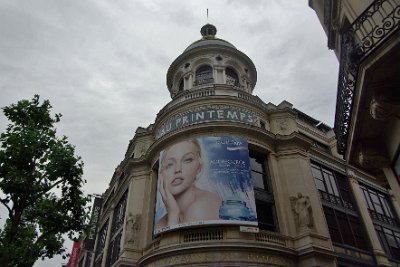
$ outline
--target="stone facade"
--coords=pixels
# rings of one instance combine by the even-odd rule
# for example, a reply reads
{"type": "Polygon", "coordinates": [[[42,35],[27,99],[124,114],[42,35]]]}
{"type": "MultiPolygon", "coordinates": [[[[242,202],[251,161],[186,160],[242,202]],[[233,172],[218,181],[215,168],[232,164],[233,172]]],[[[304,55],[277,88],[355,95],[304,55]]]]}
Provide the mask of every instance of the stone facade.
{"type": "MultiPolygon", "coordinates": [[[[296,109],[289,103],[284,101],[278,105],[264,102],[252,93],[257,80],[257,72],[251,60],[231,44],[215,37],[216,28],[210,24],[202,28],[203,38],[189,46],[172,64],[167,74],[167,83],[172,99],[157,115],[155,122],[146,128],[139,127],[129,145],[123,160],[117,168],[103,197],[103,204],[93,258],[90,266],[305,266],[370,266],[394,264],[379,244],[379,238],[374,229],[371,208],[366,202],[364,190],[380,193],[387,200],[391,214],[383,214],[388,220],[392,218],[394,224],[398,224],[399,211],[395,195],[392,199],[388,190],[377,183],[376,178],[364,171],[347,163],[336,153],[336,138],[331,128],[296,109]],[[222,136],[233,136],[247,141],[254,187],[254,195],[257,212],[258,227],[242,227],[238,224],[199,224],[154,234],[155,221],[156,197],[159,184],[160,153],[172,144],[189,139],[222,136]]],[[[82,267],[85,261],[81,258],[82,267]]]]}
{"type": "MultiPolygon", "coordinates": [[[[310,0],[309,4],[315,11],[328,37],[328,47],[336,52],[339,62],[339,76],[337,102],[335,121],[335,130],[338,142],[338,152],[342,154],[347,165],[352,165],[373,176],[378,184],[385,188],[392,197],[393,209],[398,211],[397,202],[400,198],[400,91],[400,67],[398,63],[400,59],[400,15],[400,1],[396,0],[356,1],[347,0],[335,1],[310,0]]],[[[378,265],[387,266],[399,266],[400,240],[394,236],[400,235],[398,223],[390,223],[380,224],[381,218],[375,214],[371,220],[368,213],[364,213],[363,203],[359,202],[360,210],[373,245],[374,254],[378,265]]],[[[360,181],[352,178],[353,191],[357,199],[362,200],[364,196],[358,194],[360,181]]],[[[363,194],[370,194],[369,190],[361,186],[363,194]]]]}

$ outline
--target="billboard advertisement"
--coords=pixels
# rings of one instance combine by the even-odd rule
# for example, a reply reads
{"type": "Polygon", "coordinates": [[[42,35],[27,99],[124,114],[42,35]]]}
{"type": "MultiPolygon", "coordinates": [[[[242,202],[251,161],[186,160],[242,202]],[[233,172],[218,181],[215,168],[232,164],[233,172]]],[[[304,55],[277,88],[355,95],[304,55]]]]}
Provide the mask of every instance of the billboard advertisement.
{"type": "Polygon", "coordinates": [[[249,159],[248,144],[246,140],[240,137],[230,136],[221,136],[217,137],[203,137],[188,139],[172,144],[160,153],[155,215],[154,224],[154,234],[190,226],[224,224],[231,224],[257,226],[257,219],[249,159]]]}
{"type": "Polygon", "coordinates": [[[77,265],[78,259],[80,248],[81,245],[79,241],[78,242],[74,242],[70,258],[68,263],[68,267],[76,267],[77,265]]]}
{"type": "Polygon", "coordinates": [[[85,239],[83,243],[85,249],[91,251],[93,251],[95,242],[95,234],[96,234],[99,217],[102,204],[102,197],[96,196],[95,195],[90,222],[90,229],[89,233],[85,239]]]}

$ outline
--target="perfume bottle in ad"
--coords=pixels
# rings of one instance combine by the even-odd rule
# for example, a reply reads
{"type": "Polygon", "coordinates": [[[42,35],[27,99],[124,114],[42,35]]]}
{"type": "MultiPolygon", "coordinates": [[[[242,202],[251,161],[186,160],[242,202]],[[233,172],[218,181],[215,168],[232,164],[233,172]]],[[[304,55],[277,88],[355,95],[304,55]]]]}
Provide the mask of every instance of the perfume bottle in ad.
{"type": "Polygon", "coordinates": [[[228,199],[225,199],[220,207],[219,212],[219,217],[224,220],[232,220],[249,221],[253,221],[255,218],[251,214],[251,210],[247,207],[246,202],[245,202],[238,197],[232,197],[228,199]]]}

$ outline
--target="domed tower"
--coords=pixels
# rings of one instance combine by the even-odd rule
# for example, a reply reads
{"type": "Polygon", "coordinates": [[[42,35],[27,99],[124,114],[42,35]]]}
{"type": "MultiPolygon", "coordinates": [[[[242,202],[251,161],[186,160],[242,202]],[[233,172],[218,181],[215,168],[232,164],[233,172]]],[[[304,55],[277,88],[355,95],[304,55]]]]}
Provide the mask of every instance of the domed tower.
{"type": "Polygon", "coordinates": [[[172,63],[167,72],[167,86],[172,98],[158,113],[154,123],[146,128],[139,127],[129,145],[124,159],[116,169],[108,189],[103,195],[103,203],[95,247],[94,266],[327,266],[336,266],[330,241],[311,167],[310,158],[325,158],[321,162],[334,162],[332,155],[326,151],[334,140],[330,128],[293,108],[291,104],[285,101],[278,105],[267,104],[252,93],[257,80],[257,71],[251,59],[228,42],[216,37],[217,29],[210,23],[201,28],[202,38],[189,46],[172,63]]]}
{"type": "Polygon", "coordinates": [[[201,29],[202,38],[188,46],[184,51],[171,65],[167,74],[167,85],[173,99],[174,98],[188,91],[193,91],[207,87],[211,87],[221,85],[225,85],[230,88],[246,92],[251,94],[257,80],[257,74],[256,69],[252,61],[245,54],[238,50],[233,45],[226,41],[216,37],[217,30],[215,26],[210,24],[206,24],[201,29]]]}

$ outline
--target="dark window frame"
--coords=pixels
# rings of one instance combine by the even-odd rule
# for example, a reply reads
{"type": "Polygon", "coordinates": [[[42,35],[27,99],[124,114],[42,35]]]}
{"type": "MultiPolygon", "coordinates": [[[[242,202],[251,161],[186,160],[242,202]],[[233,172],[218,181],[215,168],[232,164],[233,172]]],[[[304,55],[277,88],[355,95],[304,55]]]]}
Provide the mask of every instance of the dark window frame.
{"type": "Polygon", "coordinates": [[[256,187],[254,185],[254,191],[256,206],[258,221],[258,225],[260,229],[265,230],[276,232],[279,230],[277,219],[274,199],[269,168],[268,163],[268,158],[267,154],[254,149],[250,145],[249,150],[249,159],[251,164],[252,159],[258,159],[258,161],[261,165],[261,171],[257,170],[251,165],[250,168],[253,180],[253,173],[260,174],[262,175],[263,182],[264,184],[264,188],[256,187]],[[259,220],[262,218],[266,218],[261,221],[259,220]]]}
{"type": "Polygon", "coordinates": [[[118,258],[121,247],[121,242],[123,227],[125,219],[127,203],[128,199],[128,189],[122,195],[116,206],[114,210],[111,231],[109,245],[107,250],[106,267],[112,266],[118,258]]]}
{"type": "Polygon", "coordinates": [[[363,184],[360,184],[360,188],[363,194],[366,201],[367,207],[372,219],[381,223],[387,224],[392,226],[399,227],[400,225],[399,221],[396,215],[391,203],[388,195],[381,192],[363,184]],[[375,201],[373,196],[376,197],[375,201]]]}
{"type": "Polygon", "coordinates": [[[346,176],[319,163],[312,161],[311,164],[312,174],[321,198],[325,216],[332,242],[337,245],[346,247],[357,250],[366,251],[371,251],[371,247],[367,236],[367,232],[355,204],[355,200],[351,188],[350,184],[346,176]],[[324,188],[319,187],[316,180],[320,180],[319,177],[322,177],[324,188]]]}
{"type": "Polygon", "coordinates": [[[235,86],[239,86],[239,77],[237,72],[234,68],[230,67],[227,67],[225,68],[226,84],[235,86]]]}
{"type": "Polygon", "coordinates": [[[364,196],[367,206],[369,212],[375,229],[377,233],[382,246],[389,257],[391,259],[398,261],[400,261],[400,224],[395,211],[390,200],[389,195],[377,189],[364,184],[360,184],[360,188],[364,196]],[[390,232],[397,247],[390,246],[390,232]],[[378,201],[374,201],[372,196],[376,196],[378,201]],[[378,204],[381,209],[381,212],[377,210],[378,204]]]}
{"type": "Polygon", "coordinates": [[[180,92],[184,91],[184,80],[182,77],[179,82],[178,88],[178,92],[180,92]]]}
{"type": "Polygon", "coordinates": [[[348,181],[345,176],[322,165],[311,161],[311,166],[312,172],[316,186],[320,194],[321,199],[326,203],[350,210],[355,211],[355,201],[348,181]],[[324,186],[322,189],[318,184],[317,180],[321,182],[324,186]],[[316,175],[316,171],[322,176],[322,180],[316,175]]]}
{"type": "Polygon", "coordinates": [[[108,230],[110,222],[109,218],[107,218],[107,219],[98,233],[97,240],[96,250],[95,255],[95,260],[94,267],[101,266],[102,262],[103,254],[104,254],[104,250],[107,238],[108,230]]]}
{"type": "Polygon", "coordinates": [[[396,229],[387,227],[380,225],[376,225],[375,223],[375,229],[377,233],[381,243],[385,251],[391,259],[393,259],[397,261],[400,261],[400,229],[396,229]],[[391,235],[395,244],[396,248],[391,244],[389,235],[391,235]]]}

